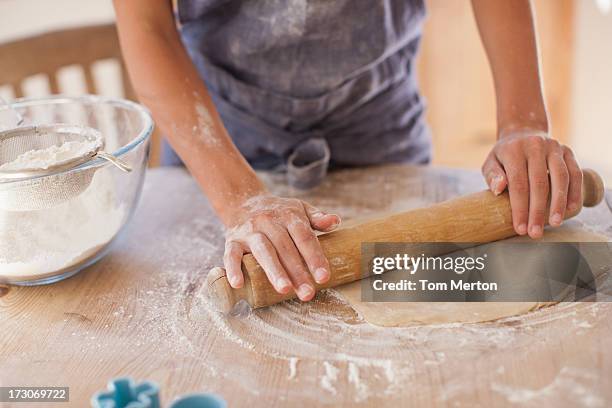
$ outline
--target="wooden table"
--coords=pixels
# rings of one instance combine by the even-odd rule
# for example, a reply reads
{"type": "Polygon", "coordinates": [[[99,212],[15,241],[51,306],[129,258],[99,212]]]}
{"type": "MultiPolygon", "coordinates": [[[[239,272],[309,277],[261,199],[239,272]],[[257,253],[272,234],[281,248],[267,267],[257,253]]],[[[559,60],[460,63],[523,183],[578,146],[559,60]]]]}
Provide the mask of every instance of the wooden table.
{"type": "MultiPolygon", "coordinates": [[[[612,404],[612,303],[562,304],[521,317],[483,324],[405,328],[382,328],[369,325],[332,292],[323,293],[307,305],[292,301],[242,317],[226,318],[211,310],[203,287],[208,269],[221,263],[223,232],[208,203],[188,174],[180,169],[158,169],[148,173],[142,200],[127,234],[119,240],[112,253],[98,264],[63,282],[41,287],[0,287],[0,386],[69,386],[71,402],[53,406],[86,407],[92,393],[105,388],[108,379],[127,375],[160,383],[165,403],[175,396],[195,391],[220,393],[231,405],[256,407],[332,405],[403,406],[579,406],[606,407],[612,404]]],[[[277,193],[302,197],[325,209],[335,211],[349,218],[415,206],[414,196],[435,201],[483,188],[480,175],[452,170],[389,166],[335,173],[315,192],[297,193],[284,185],[282,175],[264,175],[277,193]]],[[[605,205],[583,211],[580,219],[610,236],[612,218],[605,205]]]]}

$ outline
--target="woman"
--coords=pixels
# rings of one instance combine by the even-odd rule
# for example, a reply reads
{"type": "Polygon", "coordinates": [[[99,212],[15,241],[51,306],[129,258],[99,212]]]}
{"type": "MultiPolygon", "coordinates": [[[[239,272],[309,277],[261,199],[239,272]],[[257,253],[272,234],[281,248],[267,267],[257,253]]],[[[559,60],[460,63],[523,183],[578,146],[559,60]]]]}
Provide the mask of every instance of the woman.
{"type": "MultiPolygon", "coordinates": [[[[244,282],[240,266],[243,253],[251,252],[265,270],[274,288],[282,294],[294,289],[301,300],[310,300],[314,295],[313,279],[320,284],[329,280],[330,268],[313,231],[332,231],[341,221],[337,215],[327,214],[300,200],[283,198],[268,193],[252,168],[275,168],[285,163],[289,155],[314,139],[323,140],[331,152],[330,166],[359,166],[391,162],[426,163],[430,160],[430,139],[424,121],[423,106],[414,75],[414,63],[425,13],[423,0],[178,0],[178,29],[171,1],[114,0],[121,43],[134,87],[141,101],[149,107],[170,143],[200,185],[228,230],[224,260],[230,285],[238,289],[244,282]]],[[[541,238],[547,215],[552,226],[560,226],[566,209],[580,205],[582,174],[570,149],[548,137],[548,121],[541,88],[534,23],[529,0],[488,1],[472,0],[473,10],[492,69],[497,97],[498,140],[483,164],[483,174],[493,194],[509,189],[514,228],[518,234],[541,238]]]]}

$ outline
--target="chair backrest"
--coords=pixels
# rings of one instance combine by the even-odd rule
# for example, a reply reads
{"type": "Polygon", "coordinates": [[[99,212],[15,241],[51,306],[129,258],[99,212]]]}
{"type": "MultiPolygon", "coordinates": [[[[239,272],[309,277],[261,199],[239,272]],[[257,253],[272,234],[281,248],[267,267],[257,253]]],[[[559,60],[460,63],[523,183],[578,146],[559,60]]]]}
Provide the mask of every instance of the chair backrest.
{"type": "Polygon", "coordinates": [[[117,61],[121,67],[121,79],[124,96],[129,99],[134,99],[134,95],[122,61],[118,38],[114,24],[103,25],[75,28],[45,33],[35,36],[6,43],[0,45],[0,85],[10,85],[16,98],[24,95],[22,83],[26,78],[40,74],[47,75],[50,93],[60,93],[57,75],[58,71],[62,68],[73,65],[80,65],[83,69],[87,93],[98,93],[92,68],[97,61],[112,59],[117,61]]]}
{"type": "MultiPolygon", "coordinates": [[[[58,77],[58,73],[63,68],[76,65],[82,67],[86,92],[92,94],[100,94],[99,90],[96,84],[93,66],[97,61],[114,60],[120,65],[120,75],[116,80],[121,82],[123,97],[133,100],[137,100],[130,83],[121,54],[117,32],[114,24],[99,25],[67,29],[45,33],[34,36],[0,44],[0,87],[8,86],[12,89],[15,99],[25,95],[23,84],[25,80],[33,76],[42,74],[47,78],[49,90],[51,94],[61,93],[58,77]]],[[[159,161],[159,137],[156,131],[153,138],[150,163],[155,166],[159,161]]]]}

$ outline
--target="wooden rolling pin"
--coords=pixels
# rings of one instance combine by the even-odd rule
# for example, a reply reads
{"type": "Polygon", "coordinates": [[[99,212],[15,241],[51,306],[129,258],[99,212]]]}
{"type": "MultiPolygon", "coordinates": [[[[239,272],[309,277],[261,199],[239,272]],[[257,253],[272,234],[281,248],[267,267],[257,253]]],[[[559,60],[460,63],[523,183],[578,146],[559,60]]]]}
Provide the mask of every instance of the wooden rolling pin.
{"type": "MultiPolygon", "coordinates": [[[[330,262],[331,270],[330,280],[323,285],[316,284],[316,290],[338,286],[363,278],[361,271],[361,242],[404,242],[408,243],[445,242],[480,242],[485,243],[508,238],[516,235],[513,227],[509,197],[507,192],[497,196],[486,190],[480,192],[453,199],[427,207],[396,214],[382,219],[374,220],[319,236],[322,249],[330,262]]],[[[238,301],[245,300],[254,308],[266,307],[297,296],[293,291],[284,295],[275,291],[262,268],[251,254],[243,256],[242,269],[245,279],[244,286],[238,290],[230,287],[224,268],[212,268],[207,279],[209,293],[218,310],[224,312],[230,312],[238,301]]],[[[604,195],[604,185],[600,176],[592,170],[584,169],[583,174],[583,206],[590,207],[600,204],[604,195]]],[[[565,219],[571,218],[580,212],[580,208],[572,212],[566,212],[565,219]]]]}

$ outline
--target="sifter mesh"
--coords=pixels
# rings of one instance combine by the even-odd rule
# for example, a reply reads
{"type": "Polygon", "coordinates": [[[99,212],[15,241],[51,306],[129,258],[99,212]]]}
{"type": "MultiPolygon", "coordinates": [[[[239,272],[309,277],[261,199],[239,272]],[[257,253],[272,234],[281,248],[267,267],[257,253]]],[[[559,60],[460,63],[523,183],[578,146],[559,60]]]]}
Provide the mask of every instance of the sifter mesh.
{"type": "Polygon", "coordinates": [[[103,144],[101,133],[92,128],[60,124],[20,127],[11,130],[0,132],[0,209],[12,211],[29,211],[53,207],[82,193],[90,184],[96,169],[95,167],[69,171],[95,157],[103,144]],[[52,163],[24,161],[15,166],[15,160],[25,156],[35,159],[37,153],[46,149],[57,152],[52,163]],[[77,143],[82,147],[70,155],[59,148],[67,143],[77,143]]]}
{"type": "Polygon", "coordinates": [[[2,132],[0,132],[0,180],[10,178],[22,178],[39,175],[47,175],[58,170],[64,169],[68,166],[72,167],[77,163],[82,163],[92,158],[102,146],[102,136],[99,132],[91,128],[78,126],[56,124],[54,125],[21,127],[2,132]],[[20,156],[54,147],[59,147],[67,143],[80,143],[84,148],[80,150],[74,155],[70,156],[58,157],[51,166],[41,168],[37,166],[15,170],[2,169],[8,164],[14,161],[20,156]]]}

